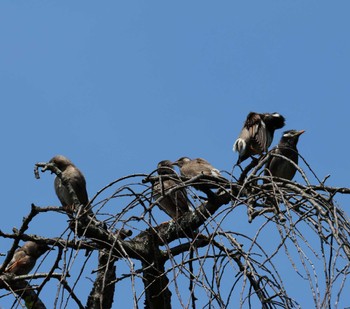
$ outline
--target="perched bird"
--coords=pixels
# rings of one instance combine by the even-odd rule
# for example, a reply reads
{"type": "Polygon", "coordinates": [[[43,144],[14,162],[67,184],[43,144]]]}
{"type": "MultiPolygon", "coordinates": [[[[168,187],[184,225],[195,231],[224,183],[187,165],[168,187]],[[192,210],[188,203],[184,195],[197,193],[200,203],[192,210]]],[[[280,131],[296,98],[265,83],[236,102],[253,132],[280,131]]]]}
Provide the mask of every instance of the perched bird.
{"type": "Polygon", "coordinates": [[[173,165],[177,165],[180,169],[181,174],[186,177],[192,178],[201,174],[217,177],[221,177],[220,171],[212,166],[209,162],[204,159],[201,158],[191,159],[187,157],[181,157],[181,158],[174,162],[173,165]]]}
{"type": "MultiPolygon", "coordinates": [[[[292,161],[296,164],[298,164],[298,152],[297,145],[299,138],[299,136],[305,132],[304,130],[296,131],[298,130],[289,130],[284,132],[281,139],[279,143],[271,152],[273,155],[273,153],[284,156],[292,161]]],[[[278,177],[289,180],[292,180],[296,172],[296,167],[291,163],[282,157],[270,156],[270,157],[265,166],[265,176],[273,176],[278,177]]]]}
{"type": "MultiPolygon", "coordinates": [[[[271,150],[271,153],[274,154],[282,155],[296,164],[298,163],[298,154],[297,145],[299,138],[299,136],[305,132],[304,130],[297,131],[295,130],[289,130],[284,132],[281,139],[279,143],[275,148],[271,150]]],[[[297,170],[294,164],[282,157],[270,156],[265,166],[265,176],[270,176],[279,177],[288,180],[292,180],[297,170]]],[[[278,206],[281,200],[278,196],[274,195],[272,196],[268,196],[265,201],[265,205],[268,207],[273,207],[275,213],[279,216],[279,220],[282,222],[286,221],[278,206]]]]}
{"type": "MultiPolygon", "coordinates": [[[[86,188],[86,182],[84,177],[80,170],[67,158],[61,155],[57,155],[48,162],[53,164],[62,172],[62,176],[68,180],[73,188],[80,203],[85,206],[88,205],[89,200],[86,188]]],[[[55,192],[61,203],[64,208],[68,209],[72,208],[73,204],[73,200],[67,188],[63,184],[60,178],[56,177],[54,182],[55,192]]],[[[91,209],[89,212],[91,213],[91,209]]]]}
{"type": "Polygon", "coordinates": [[[43,254],[51,248],[43,243],[37,243],[33,241],[27,241],[24,245],[16,250],[12,259],[6,268],[5,272],[14,274],[15,275],[25,275],[29,273],[33,269],[38,258],[43,254]]]}
{"type": "Polygon", "coordinates": [[[233,146],[233,150],[239,153],[237,164],[241,163],[249,157],[256,154],[261,154],[267,152],[268,148],[271,144],[273,139],[274,131],[283,127],[285,123],[285,118],[281,115],[277,113],[262,113],[262,114],[251,112],[248,115],[243,127],[238,138],[235,142],[233,146]]]}
{"type": "Polygon", "coordinates": [[[153,184],[153,197],[155,201],[159,199],[158,204],[161,209],[165,211],[168,215],[174,219],[176,219],[181,216],[186,212],[190,211],[189,202],[187,198],[186,188],[180,188],[168,194],[169,190],[170,190],[179,185],[180,181],[178,176],[176,172],[173,167],[173,163],[168,160],[164,160],[159,162],[157,167],[157,171],[160,176],[168,176],[172,178],[168,179],[162,180],[153,184]]]}
{"type": "MultiPolygon", "coordinates": [[[[179,167],[181,175],[186,177],[191,178],[201,175],[205,175],[220,178],[221,181],[227,182],[227,179],[221,176],[220,171],[212,166],[209,162],[201,158],[191,159],[187,157],[182,157],[173,163],[173,165],[177,165],[179,167]]],[[[204,192],[207,193],[208,189],[217,187],[219,186],[207,183],[205,184],[194,185],[195,188],[204,192]]]]}

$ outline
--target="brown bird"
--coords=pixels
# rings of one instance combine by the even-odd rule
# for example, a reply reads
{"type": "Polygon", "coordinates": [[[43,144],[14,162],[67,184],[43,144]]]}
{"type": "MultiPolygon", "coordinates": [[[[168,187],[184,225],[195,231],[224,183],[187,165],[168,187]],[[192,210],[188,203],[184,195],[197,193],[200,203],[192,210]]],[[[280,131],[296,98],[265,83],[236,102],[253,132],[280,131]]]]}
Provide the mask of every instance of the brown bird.
{"type": "Polygon", "coordinates": [[[272,142],[275,130],[283,127],[285,123],[285,118],[281,115],[277,113],[262,113],[262,114],[251,112],[248,115],[243,127],[238,138],[235,142],[233,146],[233,150],[239,153],[239,157],[237,163],[238,164],[242,162],[249,157],[256,154],[261,154],[267,151],[272,142]]]}
{"type": "Polygon", "coordinates": [[[180,188],[170,193],[167,193],[181,183],[177,173],[176,172],[173,167],[173,163],[168,160],[164,160],[159,162],[157,167],[157,171],[160,176],[165,176],[172,177],[169,179],[162,180],[153,184],[153,197],[155,201],[159,199],[158,203],[159,207],[167,213],[171,218],[176,219],[183,215],[186,211],[187,213],[190,209],[189,202],[187,198],[186,188],[180,188]]]}
{"type": "Polygon", "coordinates": [[[217,177],[221,177],[220,171],[212,166],[209,162],[204,159],[200,158],[198,158],[191,160],[190,158],[186,157],[181,157],[181,158],[174,162],[173,165],[175,165],[179,166],[181,174],[186,177],[191,178],[195,177],[201,174],[217,177]]]}
{"type": "MultiPolygon", "coordinates": [[[[209,162],[201,158],[191,159],[187,157],[182,157],[173,163],[173,165],[177,165],[180,169],[181,175],[186,177],[191,178],[201,175],[205,175],[220,178],[221,181],[227,182],[227,179],[221,176],[220,171],[212,166],[209,162]]],[[[207,184],[194,185],[195,188],[204,192],[207,193],[208,189],[218,187],[218,185],[209,184],[206,180],[207,184]]]]}
{"type": "MultiPolygon", "coordinates": [[[[68,180],[73,188],[80,203],[85,206],[88,205],[89,200],[86,188],[86,182],[84,176],[78,168],[67,158],[61,155],[57,155],[48,162],[53,164],[62,172],[62,176],[68,180]]],[[[64,208],[68,209],[72,208],[74,203],[72,198],[67,188],[63,184],[60,178],[56,176],[54,183],[55,190],[56,194],[64,208]]],[[[90,215],[92,210],[89,210],[90,215]]]]}
{"type": "MultiPolygon", "coordinates": [[[[298,130],[289,130],[284,132],[281,139],[279,143],[270,153],[275,154],[281,155],[289,159],[296,164],[298,164],[298,152],[297,145],[300,135],[304,133],[304,130],[296,131],[298,130]]],[[[291,163],[282,157],[270,156],[265,166],[265,176],[273,176],[278,177],[289,180],[292,180],[297,170],[295,166],[291,163]]]]}
{"type": "Polygon", "coordinates": [[[12,259],[7,267],[6,266],[5,272],[14,274],[15,275],[25,275],[29,273],[33,269],[38,258],[43,254],[51,248],[43,243],[37,243],[33,241],[27,241],[23,246],[16,250],[12,259]]]}

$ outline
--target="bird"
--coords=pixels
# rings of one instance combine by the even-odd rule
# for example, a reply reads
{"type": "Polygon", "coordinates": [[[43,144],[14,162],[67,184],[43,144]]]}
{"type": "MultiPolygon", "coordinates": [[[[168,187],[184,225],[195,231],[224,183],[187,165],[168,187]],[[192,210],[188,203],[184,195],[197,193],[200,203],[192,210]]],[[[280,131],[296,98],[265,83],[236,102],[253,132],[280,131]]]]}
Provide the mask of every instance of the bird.
{"type": "Polygon", "coordinates": [[[32,241],[27,241],[24,245],[16,250],[13,257],[8,265],[5,270],[6,273],[10,273],[16,275],[25,275],[29,273],[33,269],[38,258],[51,248],[47,244],[43,243],[39,243],[32,241]]]}
{"type": "MultiPolygon", "coordinates": [[[[210,176],[220,178],[220,181],[227,182],[226,178],[222,177],[220,171],[212,166],[207,160],[201,158],[191,159],[187,157],[181,157],[176,161],[172,164],[178,166],[180,170],[181,175],[186,177],[191,178],[202,175],[210,176]]],[[[208,193],[208,189],[214,188],[219,186],[216,184],[210,184],[206,181],[208,183],[204,184],[193,185],[193,187],[206,193],[208,193]]]]}
{"type": "Polygon", "coordinates": [[[239,157],[236,164],[239,164],[251,156],[258,154],[260,155],[267,151],[272,142],[275,130],[282,128],[285,124],[285,118],[278,113],[260,113],[250,112],[248,115],[238,138],[235,142],[232,150],[239,153],[239,157]]]}
{"type": "Polygon", "coordinates": [[[171,177],[171,178],[158,181],[154,183],[153,188],[153,198],[156,202],[158,199],[158,206],[164,211],[173,219],[177,219],[185,213],[191,210],[190,209],[189,202],[187,198],[187,193],[185,188],[180,188],[168,194],[168,192],[177,186],[180,182],[179,176],[176,172],[173,167],[173,163],[169,160],[163,160],[158,163],[157,168],[158,175],[171,177]]]}
{"type": "MultiPolygon", "coordinates": [[[[75,192],[80,204],[86,207],[89,202],[88,196],[86,188],[86,181],[84,176],[82,173],[69,159],[62,155],[56,155],[48,162],[53,164],[62,172],[62,176],[69,181],[72,187],[75,192]]],[[[60,178],[56,176],[54,183],[55,192],[63,207],[67,210],[74,207],[74,202],[68,190],[60,178]]],[[[88,209],[89,214],[93,214],[92,213],[91,209],[88,209]]]]}
{"type": "MultiPolygon", "coordinates": [[[[277,146],[271,150],[271,154],[275,154],[282,155],[296,164],[298,164],[298,152],[297,145],[300,135],[306,131],[304,130],[288,130],[283,133],[281,138],[277,146]]],[[[265,168],[264,175],[282,178],[288,180],[292,180],[297,170],[296,166],[284,158],[279,156],[270,156],[265,164],[265,168]]],[[[275,195],[273,196],[268,196],[265,201],[265,205],[268,207],[273,207],[275,213],[279,216],[279,220],[282,222],[286,221],[286,219],[282,214],[279,209],[278,205],[281,201],[281,199],[275,195]]],[[[264,180],[264,184],[268,181],[264,180]]]]}
{"type": "MultiPolygon", "coordinates": [[[[297,144],[299,140],[300,135],[306,131],[304,130],[289,130],[284,132],[278,144],[275,148],[271,150],[271,153],[281,155],[289,159],[296,164],[298,164],[298,153],[297,144]]],[[[281,178],[288,180],[292,180],[295,174],[297,169],[295,165],[290,162],[282,157],[270,156],[265,166],[265,176],[273,176],[281,178]]]]}

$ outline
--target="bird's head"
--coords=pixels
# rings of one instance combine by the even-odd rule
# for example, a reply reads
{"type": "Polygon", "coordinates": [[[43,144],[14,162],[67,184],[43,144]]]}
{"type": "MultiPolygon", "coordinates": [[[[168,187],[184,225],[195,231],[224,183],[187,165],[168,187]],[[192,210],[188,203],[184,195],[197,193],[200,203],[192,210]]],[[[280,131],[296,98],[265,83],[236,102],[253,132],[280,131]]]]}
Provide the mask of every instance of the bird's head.
{"type": "Polygon", "coordinates": [[[173,162],[172,162],[169,160],[162,160],[164,161],[160,161],[157,166],[157,171],[159,175],[165,175],[174,174],[175,172],[173,166],[173,162]]]}
{"type": "Polygon", "coordinates": [[[51,249],[46,243],[39,243],[32,241],[27,241],[22,247],[23,251],[27,254],[31,256],[35,256],[38,257],[45,253],[47,251],[51,249]]]}
{"type": "Polygon", "coordinates": [[[74,164],[69,160],[69,159],[62,155],[57,155],[55,156],[48,162],[54,164],[59,170],[63,171],[69,166],[74,164]]]}
{"type": "Polygon", "coordinates": [[[182,157],[180,158],[172,164],[175,165],[181,168],[183,165],[191,161],[191,159],[187,157],[182,157]]]}
{"type": "Polygon", "coordinates": [[[292,145],[296,145],[298,143],[299,137],[299,136],[305,132],[305,130],[288,130],[283,133],[281,141],[283,143],[287,143],[292,145]]]}

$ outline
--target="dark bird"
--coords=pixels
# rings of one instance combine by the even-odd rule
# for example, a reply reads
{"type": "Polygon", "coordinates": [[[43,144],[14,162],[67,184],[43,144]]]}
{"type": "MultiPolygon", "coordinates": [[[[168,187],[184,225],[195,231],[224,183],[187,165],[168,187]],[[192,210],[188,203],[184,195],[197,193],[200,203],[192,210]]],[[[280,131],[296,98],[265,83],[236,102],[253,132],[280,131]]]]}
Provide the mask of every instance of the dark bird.
{"type": "Polygon", "coordinates": [[[162,179],[158,182],[154,183],[153,188],[153,197],[155,201],[159,199],[158,204],[161,209],[165,211],[168,215],[174,219],[178,218],[190,210],[189,203],[187,197],[187,193],[185,188],[180,188],[170,193],[168,192],[173,189],[181,183],[178,175],[174,169],[172,161],[164,160],[159,162],[157,167],[157,171],[160,176],[166,176],[171,178],[166,179],[162,179]]]}
{"type": "Polygon", "coordinates": [[[261,154],[267,151],[272,142],[275,130],[283,127],[285,123],[285,118],[281,115],[277,113],[262,113],[262,114],[251,112],[248,115],[243,127],[238,138],[235,142],[233,146],[233,150],[239,153],[239,158],[237,164],[242,162],[252,155],[261,154]]]}
{"type": "MultiPolygon", "coordinates": [[[[289,159],[296,164],[298,164],[298,152],[297,145],[300,135],[304,133],[304,130],[296,131],[298,130],[289,130],[284,132],[281,139],[279,143],[270,153],[275,154],[281,155],[289,159]]],[[[265,166],[265,176],[273,176],[278,177],[289,180],[292,180],[297,170],[295,166],[290,162],[282,157],[270,156],[265,166]]]]}
{"type": "MultiPolygon", "coordinates": [[[[76,194],[77,197],[80,203],[85,206],[88,205],[89,201],[87,192],[86,187],[86,182],[84,176],[78,168],[67,158],[61,155],[58,155],[54,157],[48,162],[53,164],[62,172],[62,176],[68,180],[76,194]]],[[[56,176],[54,183],[55,190],[56,194],[60,201],[63,207],[67,209],[73,208],[74,203],[72,198],[67,188],[63,184],[60,178],[56,176]]]]}
{"type": "MultiPolygon", "coordinates": [[[[209,162],[201,158],[191,159],[187,157],[182,157],[173,163],[173,165],[177,165],[179,167],[181,175],[186,177],[191,178],[201,175],[211,176],[214,177],[219,178],[221,183],[223,182],[227,183],[229,181],[223,177],[221,175],[220,171],[212,166],[209,162]]],[[[205,184],[192,185],[197,189],[207,193],[208,193],[208,189],[212,188],[216,188],[219,186],[216,184],[210,184],[207,180],[205,184]]]]}
{"type": "Polygon", "coordinates": [[[25,275],[29,273],[33,269],[38,258],[43,254],[51,248],[43,243],[37,243],[33,241],[28,241],[21,247],[16,250],[12,259],[7,267],[6,266],[5,272],[14,274],[15,275],[25,275]]]}
{"type": "MultiPolygon", "coordinates": [[[[278,145],[273,149],[271,151],[272,154],[277,154],[286,157],[287,159],[280,157],[274,156],[270,156],[265,166],[265,176],[272,176],[282,178],[288,180],[292,180],[297,170],[296,166],[287,160],[288,159],[298,165],[298,154],[297,145],[299,138],[299,136],[305,132],[304,130],[297,131],[295,130],[289,130],[284,132],[280,141],[278,145]]],[[[279,220],[282,222],[286,221],[278,206],[281,200],[278,196],[272,195],[274,196],[268,196],[265,201],[265,205],[268,207],[273,207],[273,211],[279,216],[279,220]]]]}

